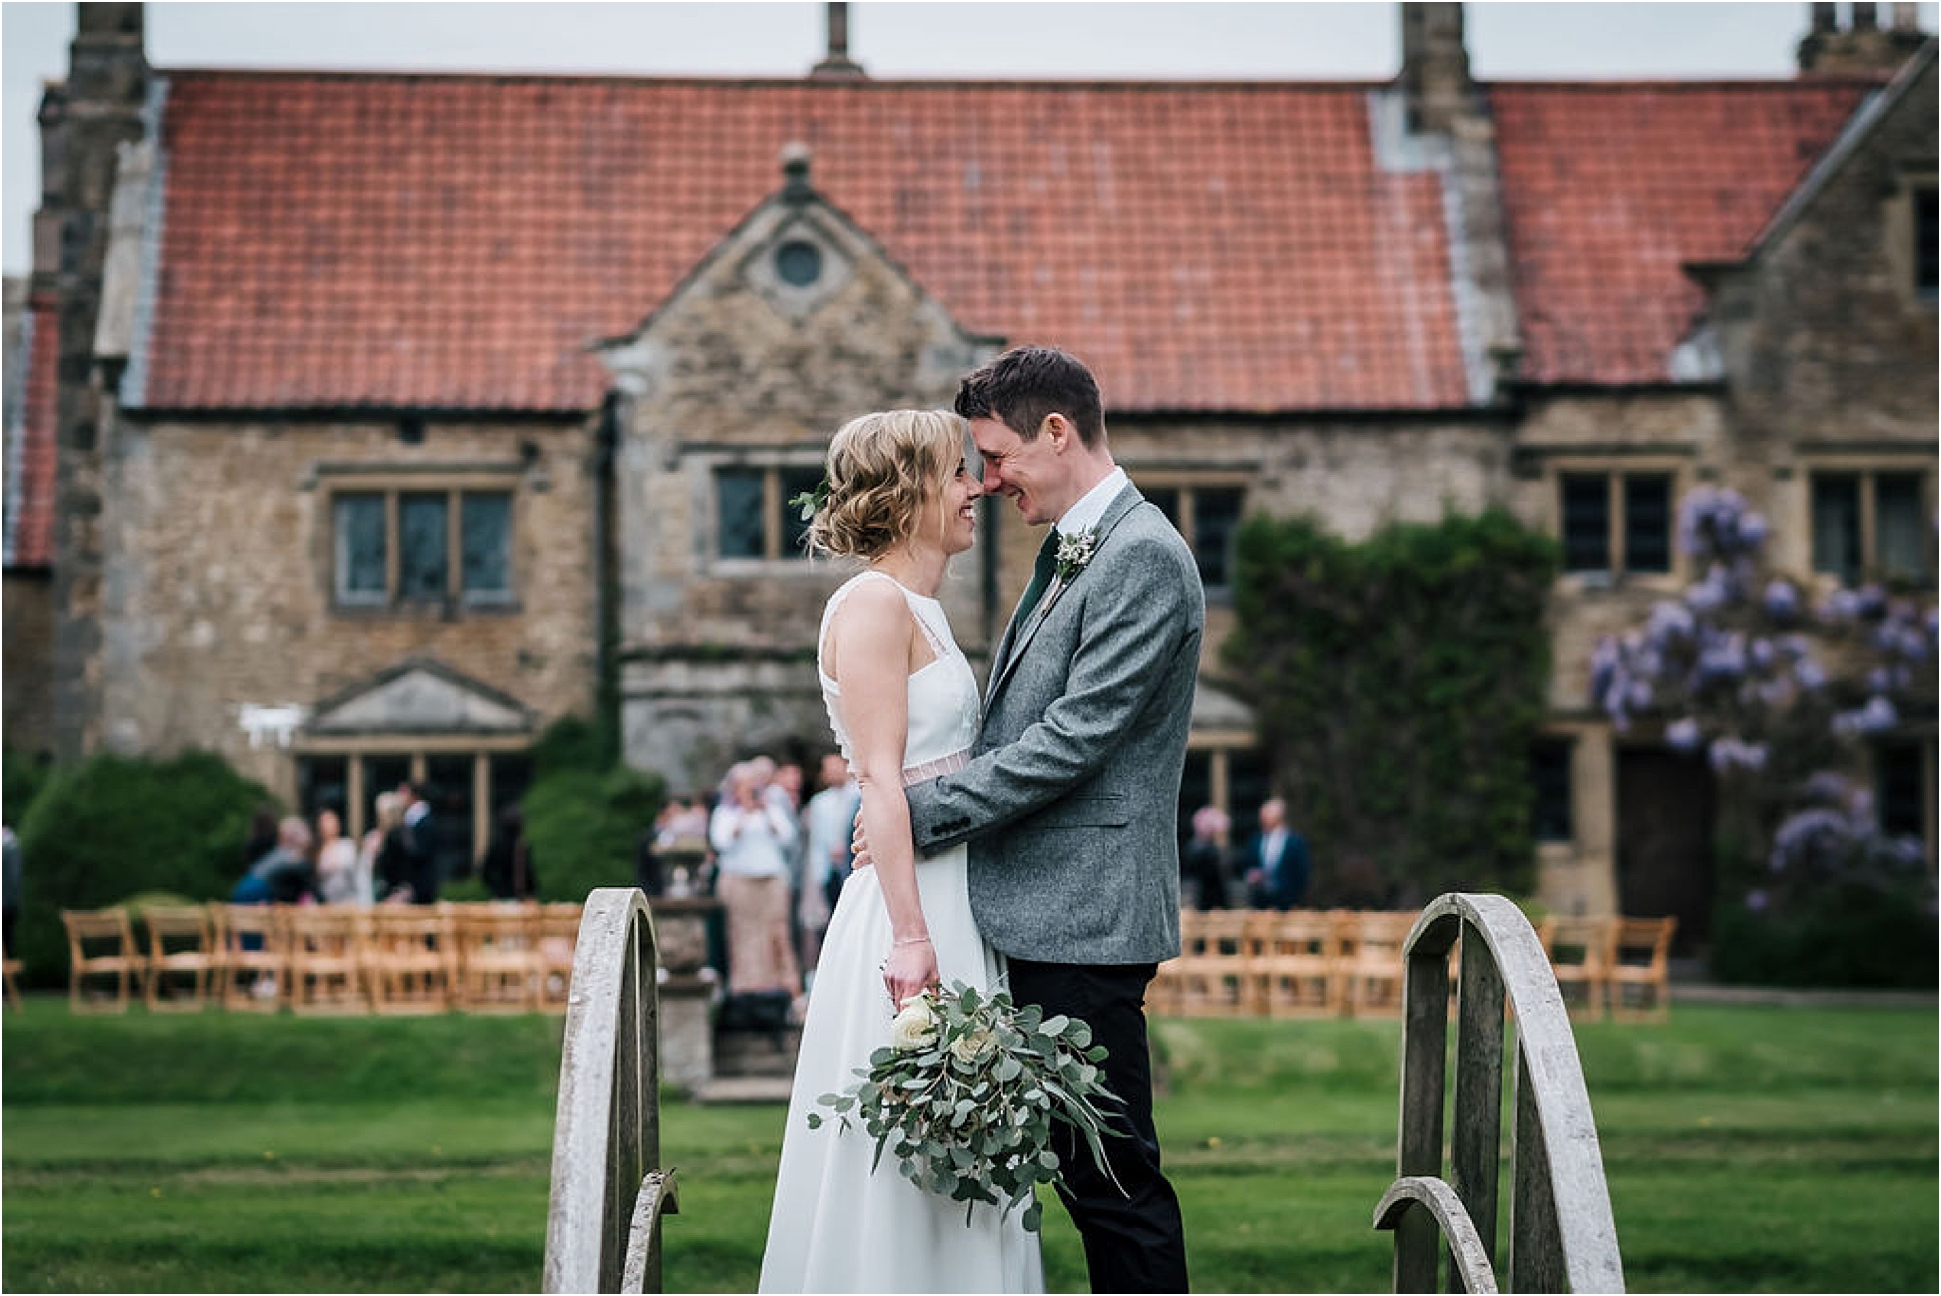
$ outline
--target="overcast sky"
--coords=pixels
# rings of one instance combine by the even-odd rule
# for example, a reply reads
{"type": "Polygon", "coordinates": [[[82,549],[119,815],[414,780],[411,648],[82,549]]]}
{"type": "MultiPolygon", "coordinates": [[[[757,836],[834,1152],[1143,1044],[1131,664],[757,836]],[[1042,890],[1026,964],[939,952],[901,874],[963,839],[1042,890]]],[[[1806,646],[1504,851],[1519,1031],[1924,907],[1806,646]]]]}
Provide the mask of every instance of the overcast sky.
{"type": "MultiPolygon", "coordinates": [[[[257,67],[800,76],[824,51],[824,4],[814,3],[267,3],[147,4],[147,49],[156,67],[257,67]]],[[[1391,3],[1180,3],[1101,0],[1096,3],[851,3],[849,52],[875,77],[1377,78],[1394,74],[1399,53],[1398,7],[1391,3]]],[[[1533,0],[1468,5],[1468,41],[1474,73],[1483,78],[1789,75],[1808,18],[1806,3],[1589,3],[1533,0]]],[[[75,25],[74,4],[9,0],[0,5],[0,169],[0,222],[4,222],[4,271],[11,276],[31,269],[29,222],[38,197],[37,108],[42,80],[63,77],[75,25]]],[[[1935,4],[1919,5],[1921,27],[1935,30],[1935,4]]]]}

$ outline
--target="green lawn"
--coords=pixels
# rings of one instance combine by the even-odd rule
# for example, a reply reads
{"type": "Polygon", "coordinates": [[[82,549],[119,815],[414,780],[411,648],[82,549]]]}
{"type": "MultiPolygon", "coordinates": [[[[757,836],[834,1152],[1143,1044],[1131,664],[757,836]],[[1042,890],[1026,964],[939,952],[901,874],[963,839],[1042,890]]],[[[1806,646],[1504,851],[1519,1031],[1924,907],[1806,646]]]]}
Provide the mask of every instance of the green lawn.
{"type": "MultiPolygon", "coordinates": [[[[75,1018],[50,997],[0,1027],[0,1162],[4,1239],[0,1285],[11,1291],[479,1291],[536,1289],[542,1250],[560,1021],[546,1018],[307,1019],[228,1016],[75,1018]]],[[[1630,1288],[1635,1291],[1932,1291],[1937,1289],[1937,1028],[1933,1010],[1681,1007],[1667,1026],[1588,1024],[1579,1031],[1630,1288]]],[[[1396,1023],[1163,1022],[1166,1087],[1157,1116],[1186,1215],[1193,1280],[1200,1291],[1368,1291],[1388,1288],[1389,1239],[1369,1230],[1371,1208],[1394,1175],[1396,1023]]],[[[664,1110],[664,1157],[680,1171],[683,1212],[666,1226],[668,1290],[750,1291],[757,1274],[783,1117],[780,1107],[707,1109],[672,1103],[664,1110]]],[[[1077,1241],[1055,1205],[1046,1212],[1046,1267],[1052,1290],[1085,1290],[1077,1241]]]]}

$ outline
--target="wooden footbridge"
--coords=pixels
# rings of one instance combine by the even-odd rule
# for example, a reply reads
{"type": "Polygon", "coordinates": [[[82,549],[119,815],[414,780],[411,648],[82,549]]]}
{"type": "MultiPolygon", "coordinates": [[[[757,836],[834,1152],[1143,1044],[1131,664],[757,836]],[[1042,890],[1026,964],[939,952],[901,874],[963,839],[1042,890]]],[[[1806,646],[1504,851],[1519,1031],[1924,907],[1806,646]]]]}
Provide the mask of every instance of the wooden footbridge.
{"type": "MultiPolygon", "coordinates": [[[[1469,1291],[1622,1292],[1623,1274],[1595,1127],[1564,1002],[1538,936],[1518,908],[1499,895],[1449,894],[1426,907],[1406,941],[1398,1176],[1373,1209],[1373,1228],[1392,1232],[1396,1292],[1469,1291]],[[1505,1041],[1514,1029],[1509,1147],[1504,1152],[1502,1123],[1505,1041]],[[1507,1178],[1507,1245],[1498,1261],[1499,1189],[1507,1178]],[[1456,1022],[1453,1093],[1448,1072],[1451,1005],[1456,1022]],[[1451,952],[1459,969],[1452,987],[1451,952]]],[[[642,892],[619,888],[594,891],[585,905],[565,1026],[543,1279],[546,1292],[659,1292],[662,1218],[679,1210],[674,1175],[660,1164],[657,963],[653,922],[642,892]]]]}

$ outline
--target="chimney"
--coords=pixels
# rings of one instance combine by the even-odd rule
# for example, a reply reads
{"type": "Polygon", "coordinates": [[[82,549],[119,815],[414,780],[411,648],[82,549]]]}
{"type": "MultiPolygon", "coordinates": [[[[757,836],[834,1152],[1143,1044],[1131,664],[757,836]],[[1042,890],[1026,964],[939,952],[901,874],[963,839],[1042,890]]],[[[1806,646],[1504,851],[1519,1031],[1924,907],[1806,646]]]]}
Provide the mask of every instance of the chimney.
{"type": "Polygon", "coordinates": [[[1851,5],[1847,28],[1840,29],[1836,4],[1811,3],[1809,32],[1800,41],[1797,52],[1800,72],[1804,75],[1846,75],[1875,73],[1895,70],[1926,41],[1926,34],[1919,30],[1915,5],[1896,2],[1889,7],[1890,27],[1881,27],[1878,4],[1857,1],[1851,5]]]}
{"type": "Polygon", "coordinates": [[[1402,4],[1402,65],[1398,80],[1406,96],[1408,128],[1413,132],[1446,133],[1452,120],[1470,109],[1474,90],[1464,38],[1463,6],[1459,3],[1410,3],[1402,4]]]}
{"type": "Polygon", "coordinates": [[[826,7],[827,37],[827,51],[824,58],[812,67],[809,79],[828,81],[858,81],[866,79],[867,75],[861,65],[850,59],[848,51],[848,3],[832,0],[826,7]]]}

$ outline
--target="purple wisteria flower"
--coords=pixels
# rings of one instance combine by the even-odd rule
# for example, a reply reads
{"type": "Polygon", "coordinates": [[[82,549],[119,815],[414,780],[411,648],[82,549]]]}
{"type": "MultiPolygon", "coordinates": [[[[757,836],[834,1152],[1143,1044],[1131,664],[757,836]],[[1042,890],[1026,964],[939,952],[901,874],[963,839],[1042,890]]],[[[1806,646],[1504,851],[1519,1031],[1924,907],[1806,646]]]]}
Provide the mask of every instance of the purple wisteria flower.
{"type": "Polygon", "coordinates": [[[1775,834],[1769,865],[1772,872],[1781,873],[1799,865],[1808,855],[1835,856],[1846,853],[1852,838],[1852,825],[1848,816],[1834,809],[1815,807],[1796,813],[1782,823],[1775,834]]]}
{"type": "Polygon", "coordinates": [[[1693,556],[1707,556],[1728,560],[1755,552],[1763,545],[1768,529],[1764,518],[1749,510],[1744,499],[1735,490],[1700,487],[1687,495],[1681,506],[1677,539],[1682,551],[1693,556]]]}
{"type": "Polygon", "coordinates": [[[1832,591],[1822,600],[1817,609],[1817,614],[1822,621],[1835,624],[1850,623],[1860,616],[1861,603],[1860,596],[1853,590],[1842,587],[1832,591]]]}
{"type": "Polygon", "coordinates": [[[1646,624],[1646,635],[1648,640],[1664,643],[1691,638],[1695,632],[1696,620],[1692,613],[1685,605],[1669,600],[1661,600],[1654,605],[1646,624]]]}
{"type": "Polygon", "coordinates": [[[1702,737],[1697,720],[1687,717],[1674,721],[1665,727],[1665,740],[1670,747],[1682,753],[1690,753],[1696,751],[1702,742],[1702,737]]]}
{"type": "Polygon", "coordinates": [[[1733,737],[1722,737],[1713,741],[1708,753],[1710,763],[1715,772],[1723,774],[1736,767],[1751,771],[1757,771],[1765,766],[1768,754],[1766,745],[1761,743],[1747,743],[1733,737]]]}
{"type": "Polygon", "coordinates": [[[1774,578],[1767,585],[1763,595],[1763,605],[1768,616],[1779,622],[1789,622],[1798,616],[1801,604],[1799,592],[1792,583],[1782,578],[1774,578]]]}
{"type": "Polygon", "coordinates": [[[1890,701],[1879,693],[1871,696],[1862,708],[1840,713],[1833,718],[1835,732],[1860,736],[1882,733],[1892,730],[1898,722],[1898,714],[1890,701]]]}

